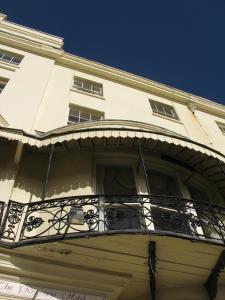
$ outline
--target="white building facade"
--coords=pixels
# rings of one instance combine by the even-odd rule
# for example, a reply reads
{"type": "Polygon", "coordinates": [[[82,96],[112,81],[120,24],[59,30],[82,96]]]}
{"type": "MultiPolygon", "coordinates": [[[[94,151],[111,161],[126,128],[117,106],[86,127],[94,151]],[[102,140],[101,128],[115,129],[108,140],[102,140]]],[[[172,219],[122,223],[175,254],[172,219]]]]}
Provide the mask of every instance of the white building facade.
{"type": "Polygon", "coordinates": [[[225,106],[126,72],[63,52],[63,39],[9,22],[4,14],[0,16],[0,184],[1,200],[0,263],[0,299],[108,299],[133,300],[137,299],[186,300],[224,299],[225,285],[225,249],[225,106]]]}

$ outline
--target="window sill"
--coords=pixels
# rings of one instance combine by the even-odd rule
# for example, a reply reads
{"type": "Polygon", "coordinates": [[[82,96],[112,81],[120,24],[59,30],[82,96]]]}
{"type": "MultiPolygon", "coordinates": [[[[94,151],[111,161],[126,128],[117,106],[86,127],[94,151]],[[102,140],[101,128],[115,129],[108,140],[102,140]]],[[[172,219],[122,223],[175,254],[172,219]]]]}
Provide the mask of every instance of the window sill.
{"type": "Polygon", "coordinates": [[[17,65],[16,65],[3,61],[0,60],[0,68],[1,68],[11,71],[16,71],[14,70],[21,68],[17,65]]]}
{"type": "Polygon", "coordinates": [[[152,115],[163,118],[167,120],[168,120],[181,124],[182,124],[184,123],[179,120],[175,120],[177,119],[170,118],[166,116],[162,115],[152,112],[152,115]]]}
{"type": "Polygon", "coordinates": [[[106,99],[102,96],[95,94],[90,93],[83,91],[77,90],[77,89],[72,87],[71,89],[70,87],[70,90],[78,93],[86,95],[97,98],[103,100],[104,100],[106,99]]]}

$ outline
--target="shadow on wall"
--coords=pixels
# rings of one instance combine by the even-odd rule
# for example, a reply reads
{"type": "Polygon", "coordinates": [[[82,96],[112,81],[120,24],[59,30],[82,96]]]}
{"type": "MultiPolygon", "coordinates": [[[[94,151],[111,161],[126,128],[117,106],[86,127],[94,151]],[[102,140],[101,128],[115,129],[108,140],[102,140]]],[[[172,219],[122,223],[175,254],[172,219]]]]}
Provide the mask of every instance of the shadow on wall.
{"type": "MultiPolygon", "coordinates": [[[[76,195],[85,193],[90,194],[91,190],[91,162],[90,155],[75,152],[67,153],[59,153],[55,152],[53,156],[49,177],[47,189],[46,198],[53,198],[76,195]]],[[[24,156],[20,168],[14,188],[15,191],[13,200],[17,201],[17,197],[21,199],[18,201],[37,201],[41,199],[48,163],[49,154],[47,152],[39,151],[29,151],[25,150],[24,156]],[[21,198],[24,193],[25,200],[22,200],[21,198]]]]}
{"type": "MultiPolygon", "coordinates": [[[[92,270],[94,275],[98,269],[89,267],[85,268],[79,261],[79,259],[71,259],[70,255],[73,250],[65,250],[66,255],[61,253],[62,245],[56,243],[41,245],[36,245],[20,248],[19,253],[11,253],[9,259],[9,265],[11,265],[19,271],[14,274],[19,280],[18,285],[9,281],[8,285],[4,281],[4,279],[0,280],[0,294],[6,284],[6,292],[13,294],[17,289],[17,293],[13,296],[20,296],[32,300],[38,299],[45,300],[43,299],[50,300],[54,298],[61,300],[70,300],[74,299],[81,300],[104,300],[104,297],[85,297],[85,294],[88,295],[92,294],[91,290],[96,291],[96,287],[95,285],[98,279],[88,280],[83,285],[84,276],[92,270]],[[75,288],[75,283],[79,282],[80,288],[75,288]]],[[[9,255],[8,251],[2,250],[4,254],[9,255]]],[[[106,276],[108,271],[103,270],[106,274],[106,276]]],[[[111,270],[108,274],[111,275],[111,270]]],[[[100,268],[100,274],[102,271],[100,268]]]]}
{"type": "Polygon", "coordinates": [[[17,144],[14,142],[6,140],[4,143],[1,143],[0,152],[0,181],[2,181],[14,179],[15,174],[14,169],[14,157],[16,152],[16,148],[17,144]]]}

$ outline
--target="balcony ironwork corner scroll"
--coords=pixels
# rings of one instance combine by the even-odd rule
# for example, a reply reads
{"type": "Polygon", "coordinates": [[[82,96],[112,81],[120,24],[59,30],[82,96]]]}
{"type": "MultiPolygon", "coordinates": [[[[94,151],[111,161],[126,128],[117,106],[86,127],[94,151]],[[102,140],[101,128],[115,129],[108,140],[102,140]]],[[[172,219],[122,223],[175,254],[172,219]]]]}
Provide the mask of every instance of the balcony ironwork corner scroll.
{"type": "Polygon", "coordinates": [[[8,206],[3,223],[2,230],[1,238],[4,240],[8,240],[13,242],[15,241],[17,236],[20,223],[23,216],[24,209],[26,205],[21,203],[15,202],[10,200],[8,204],[8,206]]]}
{"type": "Polygon", "coordinates": [[[0,244],[4,244],[8,243],[9,247],[17,247],[17,243],[21,244],[39,243],[43,240],[56,240],[89,234],[97,234],[101,232],[107,232],[132,230],[136,232],[153,230],[174,235],[183,235],[187,238],[193,237],[214,242],[225,243],[225,208],[208,203],[174,196],[154,195],[139,195],[91,195],[67,197],[29,203],[19,203],[11,200],[7,205],[0,202],[0,214],[4,216],[1,228],[0,244]],[[71,222],[71,209],[74,209],[81,214],[82,222],[71,222]]]}

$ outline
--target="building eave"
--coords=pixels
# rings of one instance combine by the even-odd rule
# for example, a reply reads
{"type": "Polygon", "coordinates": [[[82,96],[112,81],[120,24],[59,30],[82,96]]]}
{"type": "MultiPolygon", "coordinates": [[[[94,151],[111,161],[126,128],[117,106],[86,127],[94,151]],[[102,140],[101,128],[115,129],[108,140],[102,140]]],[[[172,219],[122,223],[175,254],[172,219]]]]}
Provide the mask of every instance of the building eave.
{"type": "Polygon", "coordinates": [[[191,103],[195,104],[196,108],[199,110],[201,110],[218,115],[218,116],[225,117],[225,106],[202,97],[197,96],[193,94],[171,87],[143,77],[124,71],[99,63],[83,58],[77,56],[66,52],[64,52],[61,57],[56,57],[56,63],[61,64],[88,73],[101,76],[101,77],[112,80],[116,82],[130,86],[134,88],[142,90],[151,94],[159,95],[174,101],[182,103],[188,105],[191,103]]]}
{"type": "Polygon", "coordinates": [[[56,64],[62,65],[72,69],[99,76],[103,78],[141,90],[149,94],[149,98],[152,94],[164,97],[173,101],[181,103],[185,105],[194,104],[197,110],[199,110],[216,115],[225,119],[225,106],[207,99],[169,86],[128,72],[87,59],[63,51],[63,39],[55,36],[32,29],[7,21],[5,15],[0,14],[0,42],[10,46],[55,60],[56,64]]]}

